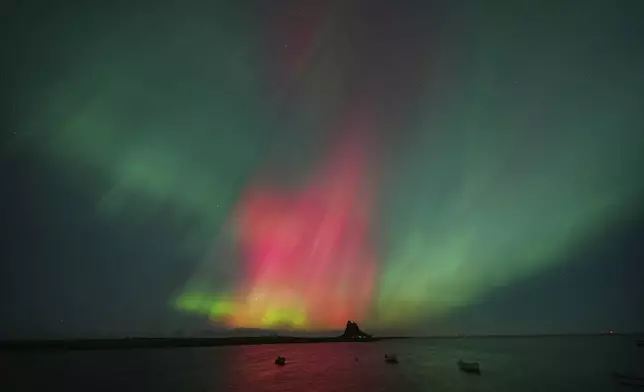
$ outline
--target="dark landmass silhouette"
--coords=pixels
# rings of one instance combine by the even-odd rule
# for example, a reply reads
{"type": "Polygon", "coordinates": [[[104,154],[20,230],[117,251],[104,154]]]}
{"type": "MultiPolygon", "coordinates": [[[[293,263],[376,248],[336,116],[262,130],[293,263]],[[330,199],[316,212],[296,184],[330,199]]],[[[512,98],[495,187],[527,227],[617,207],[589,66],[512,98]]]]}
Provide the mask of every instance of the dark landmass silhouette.
{"type": "Polygon", "coordinates": [[[311,343],[352,342],[374,342],[387,339],[404,339],[405,337],[374,337],[362,331],[355,322],[348,321],[346,329],[342,335],[335,337],[292,337],[275,335],[267,336],[245,337],[191,338],[187,337],[153,338],[95,339],[51,340],[22,340],[0,341],[0,350],[101,350],[124,349],[155,348],[204,347],[241,345],[276,344],[311,343]]]}
{"type": "Polygon", "coordinates": [[[644,333],[573,333],[551,334],[496,334],[474,335],[430,336],[393,336],[375,337],[362,331],[355,322],[348,321],[344,333],[336,337],[307,337],[281,336],[274,334],[267,336],[202,337],[170,337],[166,338],[150,337],[131,337],[119,339],[72,339],[50,340],[8,340],[0,341],[0,351],[51,350],[102,350],[162,348],[199,347],[234,346],[239,345],[288,344],[350,342],[375,342],[384,340],[403,339],[416,339],[441,340],[446,339],[533,338],[556,338],[597,337],[604,336],[608,338],[619,336],[633,338],[633,343],[643,347],[644,340],[640,340],[644,333]]]}
{"type": "Polygon", "coordinates": [[[372,335],[370,335],[360,330],[360,329],[356,322],[347,321],[346,327],[344,333],[338,338],[353,339],[372,339],[372,335]]]}
{"type": "Polygon", "coordinates": [[[608,338],[613,337],[622,337],[637,338],[644,335],[644,332],[607,333],[602,332],[600,333],[586,333],[545,333],[541,334],[537,333],[523,334],[519,333],[511,334],[473,334],[429,336],[414,336],[415,339],[485,339],[490,338],[494,339],[499,338],[548,338],[579,337],[599,337],[603,336],[608,338]]]}

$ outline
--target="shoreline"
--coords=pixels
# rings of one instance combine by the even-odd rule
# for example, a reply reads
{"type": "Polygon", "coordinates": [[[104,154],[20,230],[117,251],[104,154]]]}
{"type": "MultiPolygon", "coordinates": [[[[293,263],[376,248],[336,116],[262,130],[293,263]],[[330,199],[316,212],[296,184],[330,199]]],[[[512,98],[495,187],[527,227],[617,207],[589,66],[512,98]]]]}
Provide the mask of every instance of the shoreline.
{"type": "Polygon", "coordinates": [[[474,335],[452,336],[391,336],[356,339],[341,337],[299,337],[277,336],[194,338],[148,338],[144,337],[81,339],[16,340],[8,340],[0,341],[0,351],[59,351],[84,350],[120,350],[166,348],[205,347],[240,346],[249,345],[284,344],[337,343],[370,343],[387,340],[411,339],[428,340],[489,339],[493,338],[510,339],[520,338],[605,337],[626,337],[635,338],[637,345],[642,346],[644,342],[638,338],[644,337],[643,333],[616,333],[612,334],[600,333],[590,333],[586,334],[538,334],[474,335]]]}
{"type": "Polygon", "coordinates": [[[26,340],[0,341],[0,351],[57,351],[80,350],[118,350],[162,348],[203,347],[238,346],[245,345],[323,343],[338,343],[342,342],[359,343],[366,343],[396,339],[405,339],[409,337],[384,337],[357,339],[338,337],[277,337],[233,337],[211,338],[133,338],[111,339],[85,339],[63,340],[26,340]]]}

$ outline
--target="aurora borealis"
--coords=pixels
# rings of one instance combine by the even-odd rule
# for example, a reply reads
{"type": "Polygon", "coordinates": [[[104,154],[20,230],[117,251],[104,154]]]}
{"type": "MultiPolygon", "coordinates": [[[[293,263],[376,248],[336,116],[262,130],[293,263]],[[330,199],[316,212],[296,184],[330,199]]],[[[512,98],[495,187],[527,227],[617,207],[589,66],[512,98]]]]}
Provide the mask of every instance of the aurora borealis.
{"type": "MultiPolygon", "coordinates": [[[[312,174],[307,178],[311,183],[293,195],[278,190],[250,187],[241,198],[239,208],[234,214],[242,261],[242,281],[237,299],[225,306],[217,298],[204,307],[213,318],[223,316],[236,326],[268,327],[281,326],[332,328],[351,318],[365,318],[373,297],[376,269],[374,250],[369,238],[370,192],[366,185],[365,154],[360,136],[364,133],[348,129],[348,139],[342,139],[338,151],[331,155],[319,173],[312,174]]],[[[178,307],[191,309],[190,300],[200,301],[200,294],[187,294],[187,303],[180,297],[178,307]]],[[[366,125],[358,121],[349,125],[359,130],[366,125]]]]}
{"type": "MultiPolygon", "coordinates": [[[[31,283],[4,285],[16,308],[46,308],[47,319],[78,319],[82,331],[118,331],[107,315],[124,312],[141,331],[181,328],[185,316],[202,324],[233,328],[328,330],[341,328],[349,318],[370,329],[419,330],[475,308],[496,294],[574,265],[584,265],[578,254],[642,215],[644,141],[642,109],[644,43],[635,2],[609,9],[601,2],[586,2],[583,9],[550,1],[540,7],[496,2],[467,6],[430,3],[389,6],[362,1],[319,1],[175,3],[171,2],[95,7],[87,4],[12,6],[3,29],[12,59],[2,66],[7,134],[3,139],[3,158],[29,175],[6,174],[15,191],[5,201],[33,217],[8,217],[6,225],[25,227],[6,257],[12,282],[26,282],[27,239],[47,245],[47,234],[70,247],[78,246],[78,254],[50,244],[29,265],[59,279],[44,286],[61,294],[63,305],[46,305],[24,293],[31,283]],[[59,189],[61,197],[38,193],[41,187],[59,189]]],[[[23,325],[22,316],[3,310],[11,325],[23,325]]],[[[602,292],[577,282],[578,290],[602,292]]]]}

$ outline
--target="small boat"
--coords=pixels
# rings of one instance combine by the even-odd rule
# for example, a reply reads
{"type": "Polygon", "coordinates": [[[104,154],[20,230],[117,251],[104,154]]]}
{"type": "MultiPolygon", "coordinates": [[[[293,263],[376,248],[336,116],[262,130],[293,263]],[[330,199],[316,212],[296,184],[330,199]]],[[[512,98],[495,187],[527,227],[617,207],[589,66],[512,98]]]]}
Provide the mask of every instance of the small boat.
{"type": "Polygon", "coordinates": [[[640,387],[644,387],[644,377],[635,375],[616,372],[613,372],[613,375],[619,383],[624,385],[640,387]]]}
{"type": "Polygon", "coordinates": [[[275,361],[275,364],[278,365],[282,365],[282,366],[286,364],[286,358],[281,356],[278,356],[275,361]]]}
{"type": "Polygon", "coordinates": [[[391,355],[385,354],[385,362],[388,363],[397,364],[398,362],[397,356],[395,355],[391,355]]]}
{"type": "Polygon", "coordinates": [[[644,347],[644,340],[638,340],[636,343],[638,347],[644,347]]]}
{"type": "Polygon", "coordinates": [[[478,374],[482,373],[480,371],[479,363],[477,362],[465,362],[461,360],[459,360],[457,364],[460,370],[464,372],[478,374]]]}

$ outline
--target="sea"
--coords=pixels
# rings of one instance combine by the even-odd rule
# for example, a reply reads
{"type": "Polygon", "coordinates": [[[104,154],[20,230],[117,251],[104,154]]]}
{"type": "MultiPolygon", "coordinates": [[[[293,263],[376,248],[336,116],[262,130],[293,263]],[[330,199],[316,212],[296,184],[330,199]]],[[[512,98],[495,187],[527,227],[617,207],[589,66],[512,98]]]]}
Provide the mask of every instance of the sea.
{"type": "Polygon", "coordinates": [[[637,388],[620,385],[612,375],[612,371],[644,375],[644,348],[637,348],[634,337],[620,336],[589,337],[427,338],[388,340],[370,343],[324,343],[185,348],[146,349],[94,351],[0,352],[0,391],[126,391],[177,392],[238,391],[242,392],[309,391],[347,392],[410,391],[454,392],[475,391],[585,391],[590,392],[629,391],[637,388]],[[462,373],[457,366],[458,359],[480,362],[481,375],[462,373]],[[397,354],[399,364],[385,363],[384,354],[397,354]],[[278,355],[286,357],[286,366],[278,366],[273,362],[278,355]]]}

